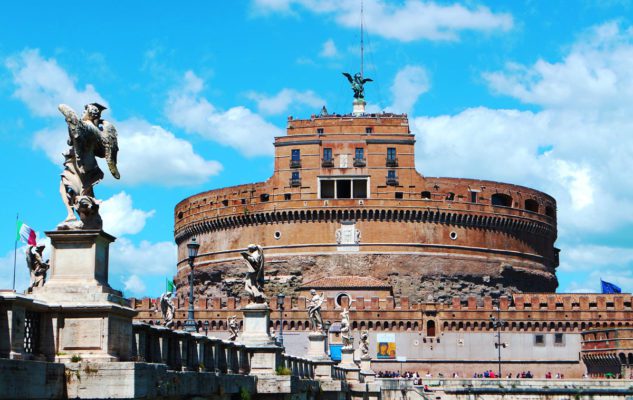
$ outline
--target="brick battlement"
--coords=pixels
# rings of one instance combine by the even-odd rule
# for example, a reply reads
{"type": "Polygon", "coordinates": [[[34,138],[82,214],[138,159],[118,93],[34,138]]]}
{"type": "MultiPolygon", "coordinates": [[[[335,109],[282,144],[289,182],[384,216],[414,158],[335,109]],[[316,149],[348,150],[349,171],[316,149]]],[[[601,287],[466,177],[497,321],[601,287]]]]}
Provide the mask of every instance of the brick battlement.
{"type": "MultiPolygon", "coordinates": [[[[449,304],[411,302],[409,297],[381,299],[377,297],[365,298],[357,297],[349,307],[354,329],[393,330],[423,330],[423,321],[433,320],[442,330],[491,330],[490,316],[499,316],[509,324],[503,330],[527,330],[556,329],[579,330],[591,327],[605,327],[630,326],[633,319],[632,294],[554,294],[529,294],[499,299],[499,312],[491,297],[487,296],[480,300],[472,296],[465,299],[456,298],[449,304]]],[[[240,315],[240,309],[249,303],[246,298],[215,298],[200,298],[195,303],[196,320],[208,320],[211,326],[218,330],[226,330],[226,320],[230,315],[240,315]]],[[[307,315],[307,299],[303,297],[292,298],[286,297],[284,301],[284,329],[306,330],[309,326],[307,315]]],[[[137,320],[148,322],[162,319],[154,298],[132,299],[132,307],[138,311],[137,320]]],[[[332,322],[339,321],[342,308],[336,305],[335,298],[327,297],[323,307],[323,318],[332,322]]],[[[188,302],[176,299],[176,323],[185,323],[188,302]]],[[[271,302],[271,320],[278,325],[278,309],[277,298],[271,302]]],[[[348,299],[344,298],[343,306],[347,305],[348,299]]]]}

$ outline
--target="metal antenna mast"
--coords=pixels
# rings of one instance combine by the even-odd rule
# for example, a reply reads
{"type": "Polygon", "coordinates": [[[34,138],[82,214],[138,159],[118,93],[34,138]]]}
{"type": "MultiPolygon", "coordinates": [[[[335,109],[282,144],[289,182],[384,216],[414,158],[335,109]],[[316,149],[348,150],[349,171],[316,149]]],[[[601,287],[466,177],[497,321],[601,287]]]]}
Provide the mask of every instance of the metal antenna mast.
{"type": "Polygon", "coordinates": [[[363,7],[363,0],[361,0],[361,22],[360,27],[361,49],[361,56],[360,71],[361,79],[364,75],[364,34],[363,7]]]}

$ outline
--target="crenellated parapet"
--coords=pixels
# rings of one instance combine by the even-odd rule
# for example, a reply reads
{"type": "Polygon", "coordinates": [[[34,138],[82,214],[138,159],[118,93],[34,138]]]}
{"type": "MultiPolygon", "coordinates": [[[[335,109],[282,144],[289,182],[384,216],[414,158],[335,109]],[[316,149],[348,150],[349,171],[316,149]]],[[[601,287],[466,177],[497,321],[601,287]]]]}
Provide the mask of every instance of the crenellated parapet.
{"type": "MultiPolygon", "coordinates": [[[[351,325],[353,330],[390,331],[417,331],[429,336],[439,336],[441,332],[460,331],[466,332],[489,331],[494,329],[490,317],[495,316],[507,322],[504,331],[569,331],[578,332],[591,328],[628,327],[633,326],[632,294],[547,294],[539,293],[494,299],[488,296],[481,299],[471,296],[464,298],[455,297],[451,303],[421,303],[412,301],[407,297],[357,297],[352,301],[345,297],[339,305],[334,297],[327,297],[322,310],[324,321],[335,322],[339,321],[342,308],[349,308],[351,325]]],[[[240,309],[248,304],[246,298],[216,298],[199,298],[195,304],[196,317],[202,329],[208,320],[208,329],[212,331],[227,331],[227,317],[240,314],[240,309]]],[[[284,302],[283,330],[307,331],[310,327],[307,312],[307,299],[303,297],[285,297],[284,302]]],[[[136,320],[156,324],[161,321],[155,298],[132,299],[132,307],[139,313],[136,320]]],[[[188,302],[179,300],[175,319],[177,325],[185,322],[188,302]]],[[[278,331],[280,323],[277,300],[271,301],[271,327],[278,331]]]]}

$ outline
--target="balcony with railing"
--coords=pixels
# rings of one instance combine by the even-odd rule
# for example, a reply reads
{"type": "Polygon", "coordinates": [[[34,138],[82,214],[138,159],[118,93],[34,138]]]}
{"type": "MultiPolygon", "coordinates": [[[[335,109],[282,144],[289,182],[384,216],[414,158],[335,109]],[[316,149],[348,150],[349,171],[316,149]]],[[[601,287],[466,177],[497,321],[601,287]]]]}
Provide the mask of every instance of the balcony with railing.
{"type": "Polygon", "coordinates": [[[301,168],[301,160],[299,159],[291,159],[290,162],[290,168],[301,168]]]}
{"type": "Polygon", "coordinates": [[[334,167],[334,162],[333,158],[323,158],[321,164],[323,168],[330,168],[334,167]]]}
{"type": "Polygon", "coordinates": [[[353,163],[354,167],[366,167],[366,159],[364,158],[354,158],[354,159],[353,163]]]}
{"type": "Polygon", "coordinates": [[[301,185],[301,179],[299,178],[291,178],[289,182],[290,186],[293,187],[300,187],[301,185]]]}
{"type": "Polygon", "coordinates": [[[398,186],[399,182],[397,176],[387,176],[386,181],[386,185],[389,186],[398,186]]]}
{"type": "Polygon", "coordinates": [[[387,157],[386,160],[386,166],[389,167],[397,167],[398,165],[398,158],[396,157],[387,157]]]}

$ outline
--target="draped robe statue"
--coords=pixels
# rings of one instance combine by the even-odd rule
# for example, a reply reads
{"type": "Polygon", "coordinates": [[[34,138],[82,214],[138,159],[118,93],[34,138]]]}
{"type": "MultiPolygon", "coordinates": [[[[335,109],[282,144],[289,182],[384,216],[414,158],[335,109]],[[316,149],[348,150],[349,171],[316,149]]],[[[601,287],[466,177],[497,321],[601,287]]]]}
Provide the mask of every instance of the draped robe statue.
{"type": "Polygon", "coordinates": [[[264,279],[264,254],[262,246],[250,244],[247,249],[247,250],[240,253],[247,262],[247,272],[245,276],[245,291],[248,293],[251,303],[257,303],[261,304],[266,302],[266,297],[263,291],[264,279]]]}
{"type": "Polygon", "coordinates": [[[94,198],[94,186],[103,179],[104,175],[97,162],[97,158],[105,158],[111,173],[116,180],[120,178],[116,163],[118,150],[117,133],[113,125],[106,121],[101,119],[101,112],[107,108],[97,103],[92,103],[85,106],[80,119],[73,109],[63,103],[58,106],[59,111],[64,115],[68,128],[69,137],[67,142],[69,146],[68,150],[64,155],[64,170],[61,177],[60,193],[67,210],[67,218],[57,226],[61,230],[84,229],[102,229],[102,221],[99,215],[99,201],[94,198]]]}
{"type": "Polygon", "coordinates": [[[49,266],[49,260],[44,261],[43,256],[44,245],[40,245],[36,246],[30,245],[26,252],[26,260],[27,266],[30,272],[30,285],[27,292],[31,292],[34,287],[42,287],[46,281],[46,277],[49,266]]]}
{"type": "Polygon", "coordinates": [[[172,327],[174,323],[173,319],[174,319],[175,306],[171,297],[173,292],[169,291],[169,292],[164,293],[160,296],[159,303],[165,327],[170,328],[172,327]]]}
{"type": "Polygon", "coordinates": [[[311,322],[312,332],[319,332],[323,331],[323,321],[322,317],[321,312],[322,305],[324,301],[324,296],[317,294],[316,290],[312,289],[310,292],[311,296],[312,296],[309,302],[307,311],[311,322]]]}

